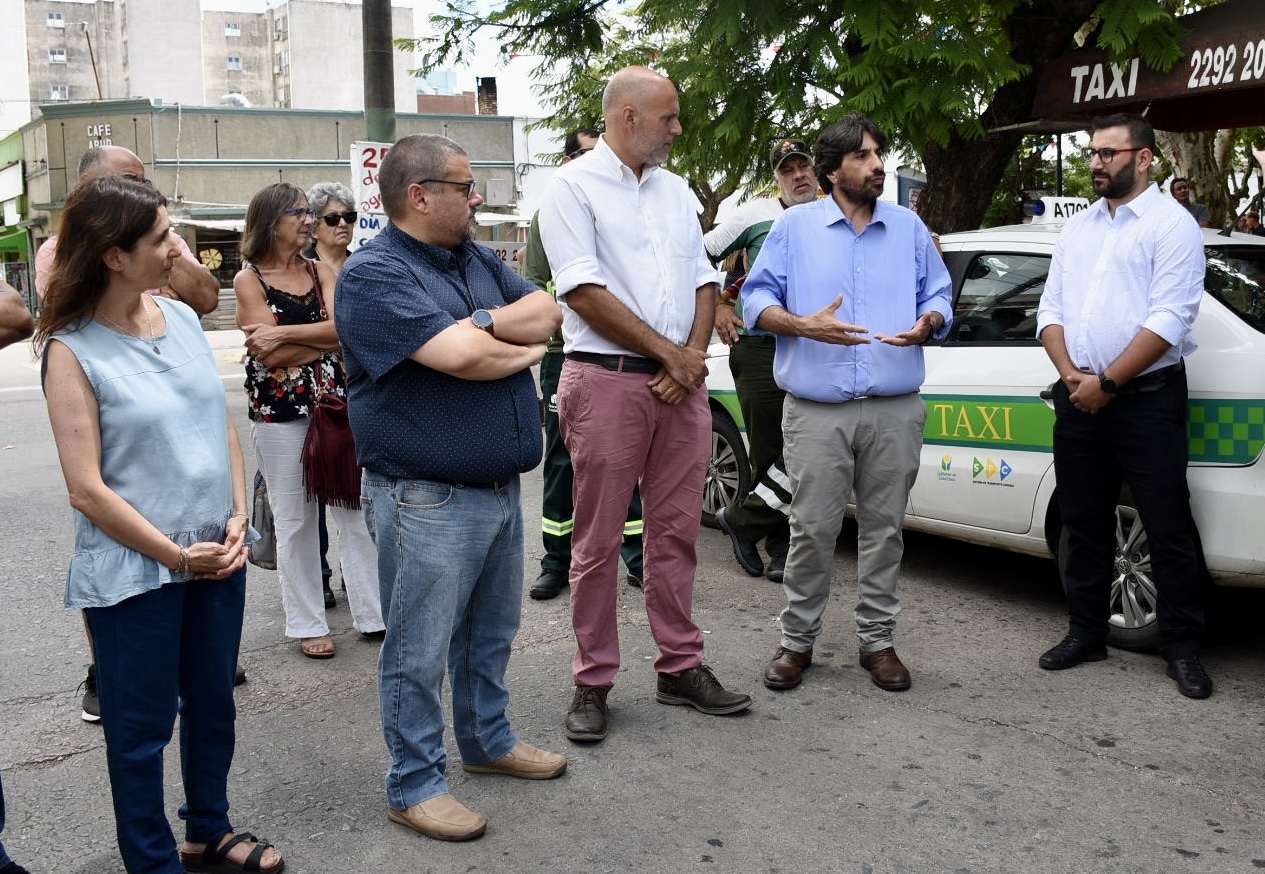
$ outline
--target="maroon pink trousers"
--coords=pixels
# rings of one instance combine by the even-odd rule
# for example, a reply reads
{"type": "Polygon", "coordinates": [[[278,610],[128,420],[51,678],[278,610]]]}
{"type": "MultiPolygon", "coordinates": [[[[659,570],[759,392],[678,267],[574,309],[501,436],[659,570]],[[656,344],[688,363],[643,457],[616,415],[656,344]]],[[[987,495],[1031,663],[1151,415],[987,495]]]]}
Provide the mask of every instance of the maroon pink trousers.
{"type": "Polygon", "coordinates": [[[709,454],[710,416],[706,391],[700,388],[676,406],[661,402],[649,388],[650,375],[609,371],[598,365],[567,360],[559,382],[558,407],[562,434],[574,466],[574,524],[570,577],[572,621],[577,643],[572,669],[576,686],[611,686],[621,663],[616,612],[621,541],[632,488],[639,483],[644,512],[644,597],[651,630],[659,652],[654,667],[660,673],[677,674],[702,664],[703,638],[691,615],[703,486],[709,454]]]}

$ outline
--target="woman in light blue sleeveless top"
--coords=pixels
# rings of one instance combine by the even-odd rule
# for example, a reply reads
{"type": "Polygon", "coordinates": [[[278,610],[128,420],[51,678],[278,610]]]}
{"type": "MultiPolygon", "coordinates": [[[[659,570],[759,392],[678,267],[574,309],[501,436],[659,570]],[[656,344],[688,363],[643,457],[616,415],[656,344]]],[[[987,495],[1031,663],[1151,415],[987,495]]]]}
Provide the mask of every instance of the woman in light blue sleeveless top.
{"type": "Polygon", "coordinates": [[[67,199],[56,257],[35,342],[45,358],[44,384],[53,431],[74,514],[75,548],[67,579],[65,605],[83,608],[95,642],[98,687],[120,851],[127,871],[175,874],[245,870],[279,874],[285,865],[276,849],[248,834],[235,832],[228,818],[227,779],[235,742],[233,684],[244,609],[246,549],[252,533],[247,524],[244,462],[214,359],[194,313],[183,304],[145,294],[146,289],[164,286],[178,254],[162,196],[145,183],[109,176],[79,185],[67,199]],[[165,813],[162,753],[179,712],[184,801],[178,813],[185,822],[184,842],[178,847],[165,813]]]}

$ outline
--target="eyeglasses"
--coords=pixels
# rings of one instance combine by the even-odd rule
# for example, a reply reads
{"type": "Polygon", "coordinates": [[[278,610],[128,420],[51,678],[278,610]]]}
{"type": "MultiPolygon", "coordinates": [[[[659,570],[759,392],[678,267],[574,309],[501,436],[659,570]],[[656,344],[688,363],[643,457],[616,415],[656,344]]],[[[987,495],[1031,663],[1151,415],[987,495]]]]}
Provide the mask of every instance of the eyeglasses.
{"type": "Polygon", "coordinates": [[[592,151],[592,148],[581,148],[566,156],[570,159],[574,159],[579,157],[592,151]]]}
{"type": "Polygon", "coordinates": [[[304,217],[312,218],[315,214],[313,210],[307,207],[294,207],[283,210],[284,214],[298,218],[301,222],[304,217]]]}
{"type": "Polygon", "coordinates": [[[1084,157],[1087,161],[1091,161],[1096,155],[1100,160],[1104,166],[1111,164],[1117,154],[1128,152],[1135,152],[1147,147],[1142,147],[1118,149],[1107,147],[1103,148],[1084,148],[1081,150],[1084,157]]]}
{"type": "Polygon", "coordinates": [[[418,181],[416,184],[422,184],[441,183],[459,186],[466,190],[466,198],[467,200],[474,196],[477,184],[477,180],[462,181],[439,179],[426,179],[418,181]]]}
{"type": "Polygon", "coordinates": [[[319,217],[325,224],[331,227],[337,227],[340,221],[344,221],[350,226],[355,224],[357,217],[357,211],[349,211],[338,213],[329,213],[319,217]]]}

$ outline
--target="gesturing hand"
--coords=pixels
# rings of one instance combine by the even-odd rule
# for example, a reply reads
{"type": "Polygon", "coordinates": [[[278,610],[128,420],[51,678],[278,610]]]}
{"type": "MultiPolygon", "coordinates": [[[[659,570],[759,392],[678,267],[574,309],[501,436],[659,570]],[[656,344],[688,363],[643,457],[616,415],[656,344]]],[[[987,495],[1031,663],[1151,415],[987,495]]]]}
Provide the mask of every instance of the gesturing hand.
{"type": "Polygon", "coordinates": [[[815,313],[802,318],[803,337],[838,345],[853,345],[868,344],[870,339],[861,335],[870,333],[866,327],[841,322],[835,315],[843,300],[842,295],[835,297],[834,301],[815,313]]]}

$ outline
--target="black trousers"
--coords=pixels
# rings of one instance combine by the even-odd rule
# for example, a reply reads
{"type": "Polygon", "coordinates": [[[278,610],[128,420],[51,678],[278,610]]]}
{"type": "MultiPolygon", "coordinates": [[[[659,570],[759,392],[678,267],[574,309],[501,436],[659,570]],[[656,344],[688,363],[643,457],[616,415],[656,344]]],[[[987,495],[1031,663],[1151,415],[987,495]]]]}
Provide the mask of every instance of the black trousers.
{"type": "Polygon", "coordinates": [[[1070,539],[1064,579],[1069,609],[1071,634],[1090,641],[1105,641],[1108,626],[1110,582],[1114,575],[1116,508],[1122,484],[1128,484],[1147,534],[1158,597],[1157,612],[1162,651],[1168,659],[1196,654],[1204,626],[1204,588],[1199,559],[1199,542],[1190,509],[1186,472],[1188,455],[1186,372],[1182,369],[1174,372],[1154,391],[1118,394],[1106,407],[1093,415],[1076,410],[1062,381],[1055,385],[1054,460],[1062,518],[1070,539]]]}
{"type": "Polygon", "coordinates": [[[755,541],[763,540],[769,556],[786,555],[789,550],[789,515],[790,487],[783,457],[782,419],[785,393],[774,381],[775,338],[771,335],[742,335],[729,352],[729,365],[746,428],[751,472],[750,489],[745,499],[734,504],[730,509],[732,519],[744,535],[755,541]]]}

